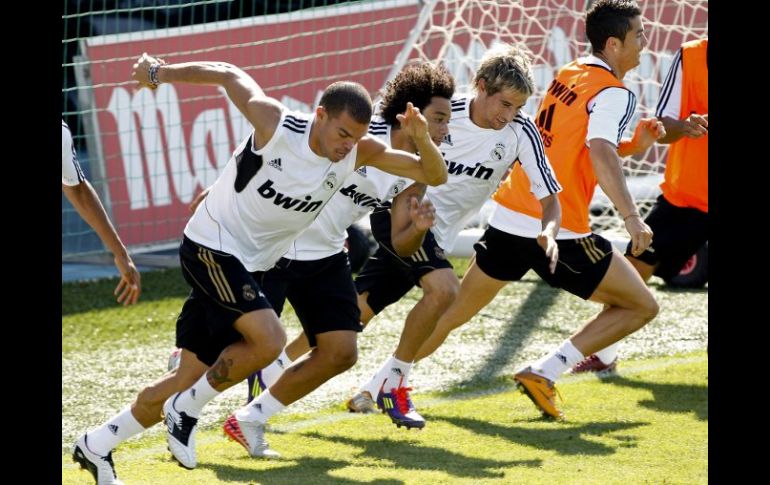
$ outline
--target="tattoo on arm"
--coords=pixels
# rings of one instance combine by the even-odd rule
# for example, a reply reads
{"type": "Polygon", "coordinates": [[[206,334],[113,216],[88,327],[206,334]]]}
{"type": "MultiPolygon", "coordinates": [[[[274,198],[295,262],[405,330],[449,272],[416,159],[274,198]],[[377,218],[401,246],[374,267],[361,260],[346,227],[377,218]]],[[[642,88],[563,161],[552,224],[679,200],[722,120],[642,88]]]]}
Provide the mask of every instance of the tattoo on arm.
{"type": "Polygon", "coordinates": [[[212,387],[233,381],[229,377],[229,371],[233,364],[232,359],[223,359],[221,356],[214,364],[207,373],[207,380],[212,387]]]}
{"type": "Polygon", "coordinates": [[[306,361],[301,361],[301,362],[294,364],[291,367],[292,372],[296,372],[304,366],[305,362],[306,361]]]}

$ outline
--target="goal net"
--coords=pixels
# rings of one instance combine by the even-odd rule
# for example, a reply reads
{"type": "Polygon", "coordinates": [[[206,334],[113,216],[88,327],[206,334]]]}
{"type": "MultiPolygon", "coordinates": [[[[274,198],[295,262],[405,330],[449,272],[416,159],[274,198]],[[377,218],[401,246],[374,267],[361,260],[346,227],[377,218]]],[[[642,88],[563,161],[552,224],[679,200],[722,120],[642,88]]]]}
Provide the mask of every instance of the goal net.
{"type": "MultiPolygon", "coordinates": [[[[422,60],[441,61],[451,70],[460,90],[467,88],[482,55],[495,42],[523,43],[533,56],[537,91],[524,110],[534,116],[544,91],[560,66],[589,51],[582,22],[589,3],[584,0],[483,0],[277,1],[251,1],[174,2],[174,6],[148,6],[148,2],[120,2],[121,9],[101,9],[101,2],[65,2],[63,50],[63,118],[70,124],[85,172],[98,191],[124,241],[135,251],[176,246],[189,216],[188,204],[197,192],[212,183],[250,126],[219,89],[188,85],[162,85],[154,92],[134,89],[129,79],[132,63],[144,51],[170,61],[215,60],[235,63],[256,78],[266,93],[294,109],[312,110],[326,85],[337,80],[359,81],[374,94],[407,63],[422,60]]],[[[708,35],[707,0],[649,0],[641,2],[645,26],[650,42],[639,67],[625,75],[626,86],[638,96],[635,118],[628,126],[631,131],[639,117],[653,116],[662,82],[680,43],[708,35]]],[[[646,154],[625,160],[625,172],[643,214],[657,197],[666,147],[655,145],[646,154]]],[[[63,200],[63,257],[101,250],[101,245],[63,200]]],[[[599,189],[592,205],[594,230],[607,234],[622,232],[622,222],[599,189]]]]}

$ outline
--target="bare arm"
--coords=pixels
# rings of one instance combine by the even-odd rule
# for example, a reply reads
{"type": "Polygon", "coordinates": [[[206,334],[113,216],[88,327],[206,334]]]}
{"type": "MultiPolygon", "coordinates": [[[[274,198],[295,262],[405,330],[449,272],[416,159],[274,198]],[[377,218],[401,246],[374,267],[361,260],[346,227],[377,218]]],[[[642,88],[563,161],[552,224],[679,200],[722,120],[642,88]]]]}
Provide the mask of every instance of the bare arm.
{"type": "Polygon", "coordinates": [[[639,154],[644,152],[657,141],[661,140],[666,134],[666,130],[663,123],[654,118],[641,118],[637,125],[632,139],[623,139],[620,143],[617,150],[618,154],[622,157],[639,154]]]}
{"type": "Polygon", "coordinates": [[[404,151],[390,149],[381,141],[369,136],[362,138],[359,144],[356,168],[365,165],[372,166],[389,173],[410,178],[418,182],[434,186],[445,183],[448,177],[447,167],[440,152],[429,136],[427,121],[417,108],[413,107],[412,103],[407,103],[407,109],[404,115],[398,115],[402,128],[412,139],[416,144],[420,157],[414,155],[404,151]]]}
{"type": "Polygon", "coordinates": [[[95,191],[89,181],[85,180],[78,185],[70,186],[62,184],[62,189],[65,195],[83,219],[91,226],[114,257],[114,263],[122,276],[114,292],[118,302],[126,305],[135,304],[141,293],[141,280],[140,275],[126,249],[109,219],[95,191]]]}
{"type": "Polygon", "coordinates": [[[663,117],[659,118],[666,130],[666,135],[659,140],[660,143],[669,144],[675,142],[683,137],[695,138],[699,138],[708,134],[708,114],[701,115],[694,113],[682,120],[678,120],[670,117],[663,117]]]}
{"type": "Polygon", "coordinates": [[[394,249],[400,257],[408,257],[415,253],[420,247],[428,230],[433,226],[435,219],[435,210],[429,199],[421,200],[425,192],[425,184],[414,183],[394,199],[391,209],[391,241],[394,249]]]}
{"type": "Polygon", "coordinates": [[[259,149],[272,138],[281,116],[282,105],[276,100],[267,96],[253,78],[236,66],[228,63],[203,61],[168,64],[144,53],[133,66],[132,77],[140,87],[147,87],[153,89],[158,86],[151,82],[150,70],[154,65],[158,65],[156,73],[158,83],[183,83],[222,86],[233,103],[255,128],[254,147],[259,149]]]}
{"type": "Polygon", "coordinates": [[[637,210],[633,199],[627,187],[621,168],[622,162],[617,153],[616,148],[612,143],[601,138],[594,138],[589,141],[589,149],[593,167],[599,184],[605,193],[615,206],[623,218],[632,242],[632,255],[637,256],[643,252],[650,244],[652,240],[652,231],[649,227],[641,218],[637,210]]]}
{"type": "Polygon", "coordinates": [[[557,194],[552,194],[540,199],[542,210],[542,230],[537,237],[537,242],[545,252],[550,261],[549,265],[549,269],[552,275],[555,271],[559,253],[555,238],[560,228],[561,220],[561,207],[557,194]]]}

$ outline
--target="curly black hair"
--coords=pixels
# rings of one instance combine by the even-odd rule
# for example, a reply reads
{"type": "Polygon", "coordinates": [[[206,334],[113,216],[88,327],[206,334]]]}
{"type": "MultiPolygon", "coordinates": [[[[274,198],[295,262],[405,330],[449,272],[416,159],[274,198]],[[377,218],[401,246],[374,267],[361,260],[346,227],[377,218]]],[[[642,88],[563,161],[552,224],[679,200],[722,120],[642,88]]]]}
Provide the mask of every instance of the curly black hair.
{"type": "Polygon", "coordinates": [[[430,104],[433,97],[441,97],[449,99],[453,96],[455,87],[454,79],[445,67],[427,62],[407,66],[398,73],[395,78],[387,83],[382,93],[381,114],[387,124],[394,126],[400,126],[396,116],[405,112],[408,101],[421,110],[430,104]]]}

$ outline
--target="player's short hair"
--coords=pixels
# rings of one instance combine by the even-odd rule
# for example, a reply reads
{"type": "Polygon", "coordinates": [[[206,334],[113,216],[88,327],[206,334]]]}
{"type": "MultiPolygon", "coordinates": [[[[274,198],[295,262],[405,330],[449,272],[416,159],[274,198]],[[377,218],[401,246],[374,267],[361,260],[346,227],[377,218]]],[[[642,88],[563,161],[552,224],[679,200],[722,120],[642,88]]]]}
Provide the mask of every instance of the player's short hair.
{"type": "Polygon", "coordinates": [[[439,97],[451,99],[454,93],[455,85],[454,79],[445,67],[426,62],[407,66],[398,73],[393,80],[388,82],[382,92],[381,115],[387,124],[398,127],[397,115],[404,113],[408,102],[412,102],[414,106],[422,110],[430,104],[433,97],[439,97]]]}
{"type": "Polygon", "coordinates": [[[333,83],[326,88],[320,100],[319,105],[324,107],[330,117],[335,118],[342,114],[342,112],[347,112],[356,122],[369,125],[372,114],[372,102],[368,92],[361,84],[355,82],[343,81],[339,81],[333,83]]]}
{"type": "Polygon", "coordinates": [[[593,53],[601,53],[610,37],[614,37],[623,41],[631,27],[631,19],[641,15],[641,11],[637,3],[633,0],[597,0],[587,12],[585,21],[586,27],[586,34],[591,44],[593,53]]]}
{"type": "Polygon", "coordinates": [[[474,77],[473,84],[477,87],[480,80],[484,78],[486,91],[490,96],[505,89],[514,89],[521,93],[529,95],[534,94],[535,86],[531,65],[531,58],[523,49],[511,44],[498,44],[487,51],[483,57],[474,77]]]}

